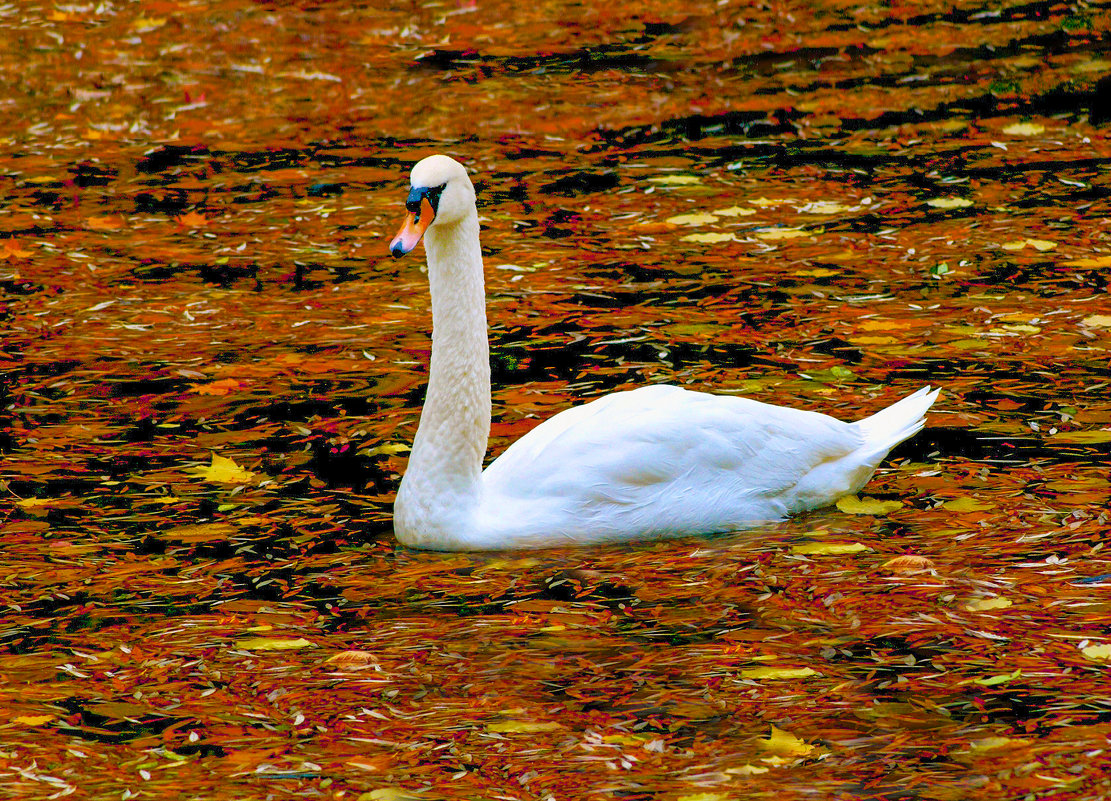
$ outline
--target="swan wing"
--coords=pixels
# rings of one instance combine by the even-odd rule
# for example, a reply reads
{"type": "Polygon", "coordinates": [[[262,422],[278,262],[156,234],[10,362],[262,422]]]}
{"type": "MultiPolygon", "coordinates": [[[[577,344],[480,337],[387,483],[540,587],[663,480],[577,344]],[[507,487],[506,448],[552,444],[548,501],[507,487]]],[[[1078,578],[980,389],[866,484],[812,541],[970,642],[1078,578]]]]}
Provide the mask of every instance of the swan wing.
{"type": "MultiPolygon", "coordinates": [[[[775,519],[814,504],[811,475],[821,472],[823,486],[817,488],[825,504],[851,489],[863,467],[845,460],[860,449],[865,440],[858,428],[822,414],[760,403],[749,399],[692,392],[675,386],[656,385],[627,392],[619,392],[558,414],[517,441],[487,468],[482,478],[489,508],[536,519],[536,525],[554,528],[577,540],[603,530],[638,532],[627,536],[643,536],[657,530],[670,533],[724,530],[745,521],[775,519]]],[[[875,466],[865,467],[867,481],[875,466]]]]}

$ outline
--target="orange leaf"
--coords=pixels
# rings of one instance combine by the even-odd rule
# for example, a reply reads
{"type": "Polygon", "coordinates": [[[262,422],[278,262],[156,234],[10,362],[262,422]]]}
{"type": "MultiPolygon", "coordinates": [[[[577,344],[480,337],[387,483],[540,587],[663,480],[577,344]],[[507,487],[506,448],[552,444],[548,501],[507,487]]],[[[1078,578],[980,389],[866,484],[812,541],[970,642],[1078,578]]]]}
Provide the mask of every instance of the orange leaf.
{"type": "Polygon", "coordinates": [[[0,260],[19,258],[27,258],[33,254],[29,251],[22,250],[17,240],[13,239],[6,239],[0,247],[0,260]]]}
{"type": "Polygon", "coordinates": [[[194,211],[188,213],[177,217],[176,220],[180,228],[193,227],[205,227],[207,224],[207,218],[202,214],[194,211]]]}
{"type": "Polygon", "coordinates": [[[124,219],[118,215],[113,216],[91,217],[86,219],[86,226],[91,230],[99,230],[103,231],[116,230],[124,226],[124,219]]]}

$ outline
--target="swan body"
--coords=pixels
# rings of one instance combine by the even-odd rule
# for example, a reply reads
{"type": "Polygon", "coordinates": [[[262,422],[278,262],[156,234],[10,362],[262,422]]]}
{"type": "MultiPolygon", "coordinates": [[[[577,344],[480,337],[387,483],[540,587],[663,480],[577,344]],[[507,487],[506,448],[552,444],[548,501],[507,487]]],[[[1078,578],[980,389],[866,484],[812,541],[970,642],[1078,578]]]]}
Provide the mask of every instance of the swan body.
{"type": "Polygon", "coordinates": [[[395,502],[395,534],[404,546],[442,550],[486,550],[620,542],[729,531],[827,505],[862,488],[891,448],[923,428],[923,416],[940,392],[926,387],[866,419],[849,424],[822,414],[659,384],[615,393],[557,414],[518,440],[483,471],[491,414],[489,358],[479,226],[473,187],[463,166],[445,156],[432,156],[413,166],[406,223],[390,246],[395,257],[408,252],[424,237],[433,311],[433,341],[427,395],[408,465],[395,502]]]}

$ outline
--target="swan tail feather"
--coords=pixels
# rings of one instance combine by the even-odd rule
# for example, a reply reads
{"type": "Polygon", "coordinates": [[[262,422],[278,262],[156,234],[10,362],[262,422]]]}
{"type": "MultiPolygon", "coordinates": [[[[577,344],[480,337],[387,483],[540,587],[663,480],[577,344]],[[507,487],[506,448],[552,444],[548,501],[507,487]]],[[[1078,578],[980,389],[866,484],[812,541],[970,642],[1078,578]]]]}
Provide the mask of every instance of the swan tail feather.
{"type": "Polygon", "coordinates": [[[866,444],[883,453],[922,430],[925,424],[924,416],[936,400],[941,390],[927,386],[870,416],[854,423],[863,436],[866,444]]]}

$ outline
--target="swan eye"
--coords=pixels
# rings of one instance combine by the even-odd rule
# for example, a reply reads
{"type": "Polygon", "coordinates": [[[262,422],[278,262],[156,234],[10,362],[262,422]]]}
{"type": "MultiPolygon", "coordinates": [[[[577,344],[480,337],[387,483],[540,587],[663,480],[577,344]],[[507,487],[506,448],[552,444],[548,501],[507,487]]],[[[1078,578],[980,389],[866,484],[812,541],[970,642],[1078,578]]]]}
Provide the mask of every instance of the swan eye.
{"type": "Polygon", "coordinates": [[[421,209],[421,202],[424,197],[428,199],[434,213],[438,210],[438,205],[440,197],[446,186],[446,183],[435,187],[412,187],[406,202],[406,206],[407,210],[419,216],[421,209]]]}

